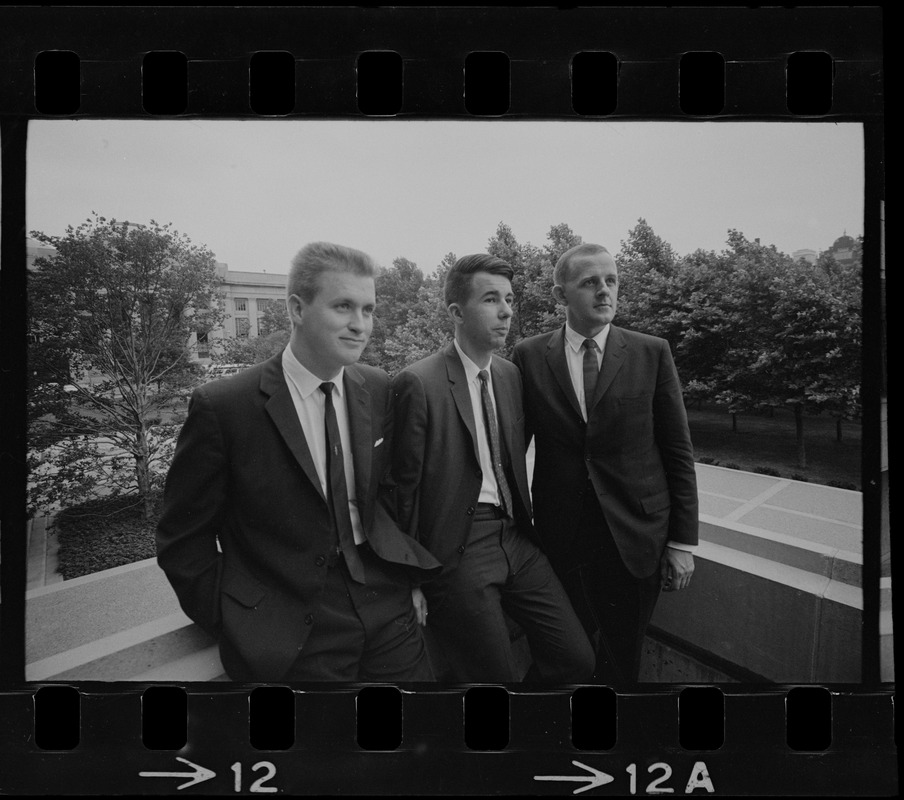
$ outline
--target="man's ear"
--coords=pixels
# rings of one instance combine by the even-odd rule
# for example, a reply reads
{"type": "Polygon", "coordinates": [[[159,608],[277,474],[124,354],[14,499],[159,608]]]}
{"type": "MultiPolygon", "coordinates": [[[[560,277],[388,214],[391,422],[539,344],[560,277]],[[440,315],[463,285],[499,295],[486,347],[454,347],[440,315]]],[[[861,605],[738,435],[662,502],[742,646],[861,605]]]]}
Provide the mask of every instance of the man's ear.
{"type": "Polygon", "coordinates": [[[552,289],[552,294],[554,298],[557,303],[563,306],[567,306],[567,300],[562,286],[555,284],[552,289]]]}
{"type": "Polygon", "coordinates": [[[293,326],[301,324],[303,316],[304,304],[300,297],[295,294],[291,294],[287,300],[287,307],[291,323],[293,326]]]}
{"type": "Polygon", "coordinates": [[[447,308],[447,312],[454,323],[461,323],[463,319],[461,308],[458,303],[451,303],[447,308]]]}

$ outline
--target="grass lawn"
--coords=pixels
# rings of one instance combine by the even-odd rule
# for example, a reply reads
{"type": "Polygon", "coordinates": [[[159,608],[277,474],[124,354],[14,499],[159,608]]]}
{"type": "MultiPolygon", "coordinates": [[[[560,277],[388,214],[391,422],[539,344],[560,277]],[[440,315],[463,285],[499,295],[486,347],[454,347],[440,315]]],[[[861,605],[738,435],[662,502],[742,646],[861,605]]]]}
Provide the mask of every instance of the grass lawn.
{"type": "Polygon", "coordinates": [[[845,422],[842,426],[842,441],[836,441],[835,419],[825,415],[805,417],[804,432],[807,468],[798,467],[795,423],[793,413],[782,409],[776,410],[773,417],[739,414],[737,418],[737,432],[733,432],[731,418],[726,410],[714,408],[689,409],[688,414],[696,461],[733,467],[752,472],[765,467],[786,478],[805,479],[810,482],[861,490],[861,429],[859,423],[845,422]]]}

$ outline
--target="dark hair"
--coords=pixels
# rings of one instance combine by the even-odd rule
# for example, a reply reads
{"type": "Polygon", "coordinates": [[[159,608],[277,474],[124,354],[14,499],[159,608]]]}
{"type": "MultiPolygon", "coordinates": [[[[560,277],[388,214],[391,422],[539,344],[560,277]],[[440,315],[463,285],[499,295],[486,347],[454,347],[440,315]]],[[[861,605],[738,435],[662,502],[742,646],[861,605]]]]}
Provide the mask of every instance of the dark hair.
{"type": "Polygon", "coordinates": [[[471,278],[475,273],[484,272],[505,277],[510,281],[514,278],[514,271],[511,265],[499,258],[488,254],[473,254],[460,257],[450,269],[446,276],[444,286],[444,300],[447,307],[453,304],[465,304],[470,296],[472,282],[471,278]]]}
{"type": "Polygon", "coordinates": [[[293,258],[288,279],[287,296],[297,295],[307,302],[311,302],[316,296],[319,290],[319,276],[323,273],[333,271],[349,272],[364,277],[375,277],[375,265],[373,259],[365,253],[356,249],[326,242],[314,242],[306,245],[293,258]]]}
{"type": "Polygon", "coordinates": [[[608,249],[598,244],[588,243],[582,243],[571,248],[561,255],[556,263],[553,274],[553,280],[555,285],[563,286],[567,278],[567,273],[572,260],[577,256],[590,255],[596,255],[602,253],[609,253],[608,249]]]}

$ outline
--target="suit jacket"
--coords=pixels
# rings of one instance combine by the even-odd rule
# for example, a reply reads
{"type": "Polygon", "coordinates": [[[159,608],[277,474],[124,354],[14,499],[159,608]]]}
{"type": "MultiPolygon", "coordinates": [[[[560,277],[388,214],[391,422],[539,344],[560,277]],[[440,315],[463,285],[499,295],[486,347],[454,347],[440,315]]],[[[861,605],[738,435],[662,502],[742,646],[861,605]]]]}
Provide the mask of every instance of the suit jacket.
{"type": "MultiPolygon", "coordinates": [[[[186,614],[219,640],[222,660],[228,674],[235,679],[279,680],[297,658],[317,617],[318,597],[327,574],[326,555],[333,539],[327,502],[282,369],[280,354],[235,376],[195,389],[166,482],[163,511],[157,532],[158,562],[166,573],[186,614]]],[[[357,497],[365,535],[373,550],[384,560],[412,567],[412,575],[437,573],[440,566],[433,557],[397,527],[388,510],[394,505],[388,476],[392,429],[388,375],[375,368],[356,364],[344,370],[344,389],[348,410],[357,497]]]]}
{"type": "MultiPolygon", "coordinates": [[[[482,479],[477,447],[477,429],[463,365],[452,343],[442,350],[406,368],[393,379],[395,427],[396,431],[393,464],[393,478],[396,485],[397,515],[400,526],[419,541],[444,564],[443,576],[455,569],[464,550],[477,505],[482,479]]],[[[513,500],[515,521],[521,530],[533,538],[528,482],[524,457],[525,449],[521,378],[516,366],[503,359],[492,358],[491,375],[500,433],[505,457],[505,469],[513,500]]]]}
{"type": "Polygon", "coordinates": [[[581,555],[574,539],[585,491],[594,491],[617,548],[628,570],[638,578],[649,576],[657,569],[666,541],[697,544],[698,506],[693,453],[681,389],[669,346],[665,340],[611,326],[596,390],[585,424],[566,363],[564,328],[529,338],[515,345],[513,360],[522,371],[528,443],[532,434],[537,445],[532,487],[536,526],[553,563],[567,568],[580,562],[581,555]]]}

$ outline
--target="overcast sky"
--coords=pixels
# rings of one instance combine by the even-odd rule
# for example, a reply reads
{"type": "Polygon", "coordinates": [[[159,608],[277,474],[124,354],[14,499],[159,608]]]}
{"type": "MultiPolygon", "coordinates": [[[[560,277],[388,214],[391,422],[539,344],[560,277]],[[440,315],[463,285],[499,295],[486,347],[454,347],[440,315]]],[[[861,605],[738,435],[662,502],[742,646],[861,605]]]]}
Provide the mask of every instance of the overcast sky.
{"type": "Polygon", "coordinates": [[[723,248],[730,227],[789,254],[798,248],[825,249],[841,234],[861,235],[863,222],[863,144],[860,124],[452,121],[181,121],[39,120],[28,125],[27,228],[58,236],[96,212],[104,217],[135,222],[169,222],[195,242],[207,245],[230,269],[285,273],[295,252],[308,241],[329,240],[366,250],[383,266],[402,255],[429,273],[449,251],[459,255],[484,251],[500,220],[508,224],[519,241],[543,246],[550,226],[564,222],[586,241],[599,242],[615,252],[641,216],[678,254],[723,248]]]}

